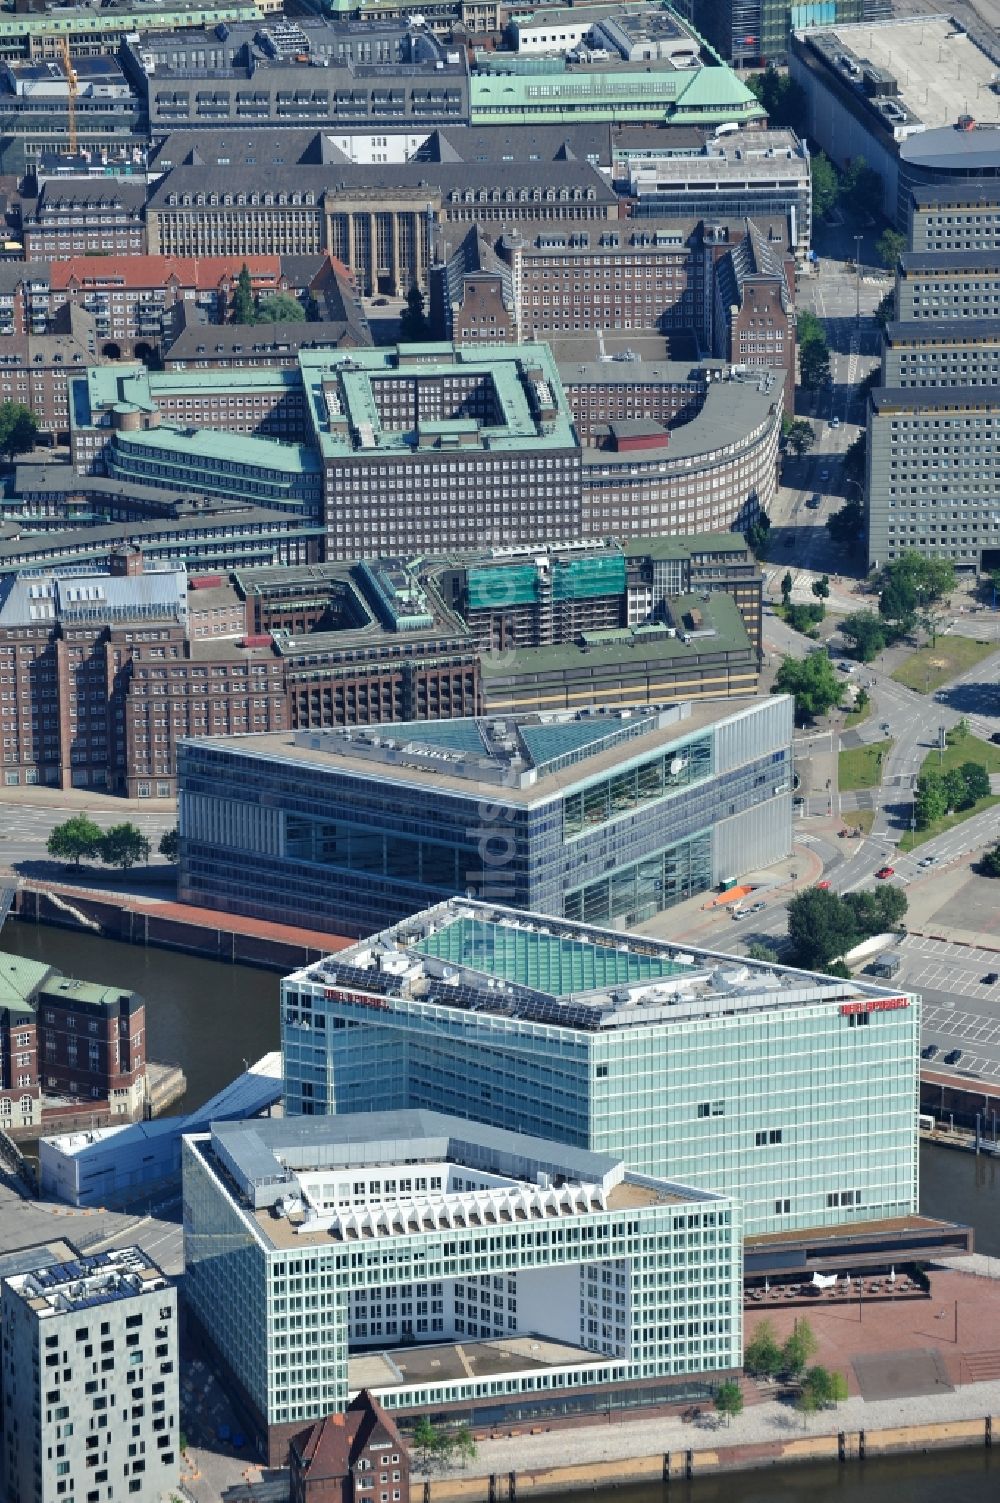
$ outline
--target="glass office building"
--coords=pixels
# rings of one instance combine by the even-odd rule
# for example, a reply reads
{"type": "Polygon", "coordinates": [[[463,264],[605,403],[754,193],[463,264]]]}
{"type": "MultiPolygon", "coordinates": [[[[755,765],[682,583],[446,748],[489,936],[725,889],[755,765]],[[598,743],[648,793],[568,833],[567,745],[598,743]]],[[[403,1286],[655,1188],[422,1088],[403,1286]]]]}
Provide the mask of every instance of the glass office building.
{"type": "Polygon", "coordinates": [[[627,927],[723,880],[766,866],[790,853],[793,702],[787,695],[764,699],[408,723],[188,741],[179,747],[181,895],[189,902],[353,936],[367,934],[449,895],[462,894],[581,921],[627,927]]]}
{"type": "Polygon", "coordinates": [[[741,1203],[746,1236],[840,1228],[910,1216],[917,1208],[918,997],[869,985],[695,950],[647,938],[455,898],[290,977],[283,983],[282,1020],[287,1112],[308,1115],[369,1111],[385,1107],[446,1109],[471,1119],[619,1156],[638,1173],[664,1176],[724,1193],[741,1203]]]}
{"type": "Polygon", "coordinates": [[[186,1304],[245,1401],[270,1464],[283,1465],[290,1437],[316,1418],[343,1411],[358,1389],[370,1389],[388,1409],[490,1422],[501,1418],[602,1413],[712,1394],[710,1383],[741,1365],[742,1253],[738,1214],[725,1197],[626,1171],[619,1159],[418,1110],[310,1120],[282,1119],[212,1124],[211,1132],[183,1140],[186,1304]]]}

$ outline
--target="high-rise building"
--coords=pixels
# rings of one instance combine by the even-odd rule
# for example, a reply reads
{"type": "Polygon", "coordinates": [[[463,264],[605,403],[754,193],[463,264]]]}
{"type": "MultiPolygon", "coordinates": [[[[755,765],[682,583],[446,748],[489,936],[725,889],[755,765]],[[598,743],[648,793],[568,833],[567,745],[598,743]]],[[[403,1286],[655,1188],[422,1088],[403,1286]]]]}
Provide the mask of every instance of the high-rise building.
{"type": "MultiPolygon", "coordinates": [[[[306,1425],[333,1411],[343,1421],[349,1395],[367,1387],[388,1411],[415,1418],[422,1410],[465,1418],[609,1413],[710,1395],[712,1383],[740,1366],[742,1287],[740,1218],[727,1196],[628,1170],[618,1154],[598,1153],[429,1111],[404,1111],[223,1123],[183,1141],[186,1308],[229,1379],[271,1465],[284,1464],[290,1443],[306,1425]]],[[[402,1491],[400,1448],[389,1446],[375,1473],[402,1491]]]]}
{"type": "Polygon", "coordinates": [[[178,1482],[180,1449],[176,1291],[157,1265],[137,1246],[57,1262],[43,1256],[4,1278],[0,1287],[3,1393],[2,1473],[9,1503],[159,1503],[178,1482]]]}
{"type": "Polygon", "coordinates": [[[858,1232],[906,1234],[917,1205],[917,1113],[920,1000],[913,994],[699,950],[584,922],[453,898],[286,978],[281,993],[287,1112],[307,1115],[425,1107],[619,1156],[635,1171],[717,1190],[740,1203],[747,1238],[782,1236],[786,1266],[805,1266],[792,1256],[821,1238],[830,1257],[841,1230],[852,1236],[859,1257],[858,1232]]]}

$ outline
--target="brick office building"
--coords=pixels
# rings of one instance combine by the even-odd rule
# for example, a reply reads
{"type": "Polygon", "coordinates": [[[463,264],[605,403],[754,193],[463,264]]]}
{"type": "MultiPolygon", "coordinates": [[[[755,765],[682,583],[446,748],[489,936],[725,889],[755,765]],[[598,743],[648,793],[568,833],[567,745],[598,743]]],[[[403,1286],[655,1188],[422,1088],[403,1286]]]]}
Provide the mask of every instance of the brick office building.
{"type": "Polygon", "coordinates": [[[90,1112],[133,1118],[141,1113],[146,1097],[145,1019],[143,998],[134,992],[71,979],[47,964],[5,954],[0,969],[0,1128],[19,1130],[42,1124],[46,1117],[62,1116],[86,1106],[90,1112]]]}

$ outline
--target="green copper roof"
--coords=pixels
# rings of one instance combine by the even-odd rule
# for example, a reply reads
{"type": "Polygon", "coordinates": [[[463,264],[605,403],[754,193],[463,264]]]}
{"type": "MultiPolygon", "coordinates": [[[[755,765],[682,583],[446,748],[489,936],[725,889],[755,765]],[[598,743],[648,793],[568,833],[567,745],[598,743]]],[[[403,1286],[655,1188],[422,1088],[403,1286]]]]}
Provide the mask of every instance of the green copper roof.
{"type": "Polygon", "coordinates": [[[414,948],[426,954],[556,996],[561,996],[669,976],[683,969],[665,958],[489,922],[461,917],[419,942],[414,948]]]}
{"type": "Polygon", "coordinates": [[[0,1009],[28,1017],[33,1016],[35,1009],[30,1000],[52,972],[52,966],[4,952],[0,954],[0,1009]]]}

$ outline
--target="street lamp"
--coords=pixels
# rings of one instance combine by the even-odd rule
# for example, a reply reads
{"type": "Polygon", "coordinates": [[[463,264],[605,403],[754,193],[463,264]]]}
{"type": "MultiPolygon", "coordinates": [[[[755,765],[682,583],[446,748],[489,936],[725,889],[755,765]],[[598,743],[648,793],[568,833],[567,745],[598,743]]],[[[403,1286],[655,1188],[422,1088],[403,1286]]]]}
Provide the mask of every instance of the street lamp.
{"type": "Polygon", "coordinates": [[[856,273],[856,321],[859,328],[861,320],[860,303],[860,267],[861,247],[863,239],[863,234],[856,234],[854,237],[856,249],[855,265],[856,273]]]}

